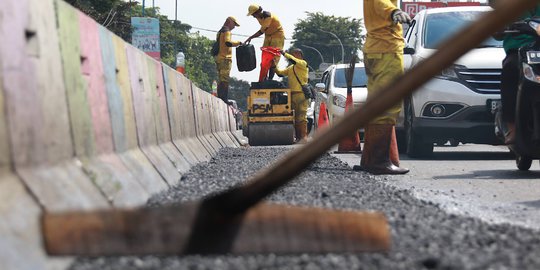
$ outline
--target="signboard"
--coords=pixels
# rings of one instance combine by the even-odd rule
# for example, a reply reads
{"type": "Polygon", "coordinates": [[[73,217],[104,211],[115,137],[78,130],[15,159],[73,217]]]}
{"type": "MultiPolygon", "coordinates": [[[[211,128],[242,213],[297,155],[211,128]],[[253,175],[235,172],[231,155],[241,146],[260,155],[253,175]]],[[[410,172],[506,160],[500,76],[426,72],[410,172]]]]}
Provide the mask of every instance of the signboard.
{"type": "Polygon", "coordinates": [[[132,43],[134,46],[148,54],[150,56],[159,61],[160,59],[160,35],[159,20],[155,18],[135,17],[131,17],[131,23],[133,28],[132,39],[132,43]]]}
{"type": "Polygon", "coordinates": [[[412,17],[413,17],[419,12],[425,9],[445,7],[469,6],[480,6],[480,2],[448,2],[444,1],[446,2],[401,2],[401,9],[406,12],[412,17]]]}

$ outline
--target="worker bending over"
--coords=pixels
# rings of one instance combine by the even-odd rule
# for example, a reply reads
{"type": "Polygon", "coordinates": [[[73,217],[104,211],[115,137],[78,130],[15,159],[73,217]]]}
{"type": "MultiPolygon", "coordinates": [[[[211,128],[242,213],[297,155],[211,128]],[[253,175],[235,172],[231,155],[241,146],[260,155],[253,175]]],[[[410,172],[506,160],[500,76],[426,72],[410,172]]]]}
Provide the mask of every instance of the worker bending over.
{"type": "Polygon", "coordinates": [[[240,46],[241,42],[231,40],[231,32],[235,27],[239,25],[235,17],[230,16],[226,20],[222,27],[219,31],[216,39],[219,43],[219,52],[215,57],[215,61],[218,73],[218,84],[217,91],[218,97],[228,104],[228,96],[230,73],[232,65],[232,47],[240,46]]]}
{"type": "MultiPolygon", "coordinates": [[[[397,8],[397,0],[364,0],[364,19],[367,32],[367,37],[363,50],[365,67],[368,78],[368,101],[378,91],[386,86],[403,73],[404,68],[403,59],[403,53],[404,43],[401,23],[409,23],[411,19],[408,14],[397,8]]],[[[355,166],[353,170],[362,170],[374,174],[405,174],[410,170],[399,167],[399,155],[397,149],[397,143],[395,139],[395,126],[397,117],[401,109],[401,103],[398,103],[381,115],[372,120],[365,129],[364,147],[360,166],[355,166]]]]}
{"type": "Polygon", "coordinates": [[[309,101],[305,96],[302,90],[302,85],[307,84],[308,82],[308,64],[304,59],[302,50],[297,48],[290,49],[290,54],[281,50],[281,54],[291,63],[287,68],[283,69],[276,68],[275,73],[280,76],[288,76],[288,86],[291,90],[292,96],[291,101],[292,107],[295,113],[295,127],[296,143],[305,143],[307,139],[307,110],[309,105],[309,101]]]}
{"type": "MultiPolygon", "coordinates": [[[[253,4],[249,6],[247,16],[252,16],[257,19],[257,20],[261,26],[260,30],[248,38],[244,43],[250,43],[251,40],[264,34],[264,38],[263,47],[272,47],[276,48],[283,49],[284,45],[285,38],[285,34],[281,24],[278,18],[273,14],[268,11],[263,11],[262,7],[258,5],[253,4]]],[[[267,78],[268,80],[272,80],[275,73],[275,69],[280,59],[280,55],[275,56],[267,78]]]]}

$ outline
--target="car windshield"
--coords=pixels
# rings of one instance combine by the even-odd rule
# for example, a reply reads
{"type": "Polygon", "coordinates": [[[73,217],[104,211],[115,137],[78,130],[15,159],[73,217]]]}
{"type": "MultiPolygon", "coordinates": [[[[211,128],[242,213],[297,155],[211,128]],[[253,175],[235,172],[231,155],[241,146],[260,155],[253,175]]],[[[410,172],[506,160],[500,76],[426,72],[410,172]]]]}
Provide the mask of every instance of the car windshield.
{"type": "MultiPolygon", "coordinates": [[[[365,68],[363,67],[356,67],[355,70],[353,78],[352,87],[366,87],[367,83],[367,76],[365,72],[365,68]]],[[[339,68],[335,70],[334,87],[339,88],[346,88],[347,86],[345,74],[346,68],[339,68]]]]}
{"type": "MultiPolygon", "coordinates": [[[[459,12],[450,12],[429,14],[426,19],[426,24],[424,38],[424,47],[430,49],[435,49],[447,39],[460,30],[476,20],[484,11],[461,11],[459,12]]],[[[498,41],[492,38],[488,38],[478,47],[502,47],[502,41],[498,41]]]]}

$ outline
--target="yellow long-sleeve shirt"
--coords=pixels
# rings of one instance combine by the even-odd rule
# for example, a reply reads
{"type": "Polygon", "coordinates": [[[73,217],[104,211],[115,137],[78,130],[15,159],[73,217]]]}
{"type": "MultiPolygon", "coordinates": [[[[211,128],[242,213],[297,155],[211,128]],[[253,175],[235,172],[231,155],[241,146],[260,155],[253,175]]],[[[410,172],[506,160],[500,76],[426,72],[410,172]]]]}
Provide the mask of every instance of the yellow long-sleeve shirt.
{"type": "Polygon", "coordinates": [[[302,92],[302,86],[308,82],[308,71],[309,73],[307,62],[304,60],[296,58],[290,54],[285,53],[285,57],[295,62],[297,64],[289,65],[286,69],[282,69],[276,68],[276,74],[283,76],[288,76],[288,85],[292,92],[302,92]],[[298,80],[296,77],[294,71],[298,77],[298,80]]]}
{"type": "Polygon", "coordinates": [[[404,46],[403,32],[401,24],[394,24],[391,17],[392,12],[397,9],[397,0],[364,0],[364,21],[367,32],[367,36],[363,51],[365,53],[402,53],[404,46]]]}
{"type": "Polygon", "coordinates": [[[262,18],[257,18],[258,21],[261,26],[260,32],[264,33],[266,35],[264,36],[280,37],[284,37],[285,35],[281,23],[277,17],[273,14],[271,13],[269,17],[262,18]]]}
{"type": "Polygon", "coordinates": [[[216,39],[219,38],[219,43],[220,49],[218,55],[216,56],[217,58],[226,59],[232,59],[232,47],[236,47],[242,43],[239,41],[232,41],[231,38],[231,32],[228,28],[224,27],[218,32],[216,39]],[[233,46],[231,47],[227,46],[226,42],[228,42],[233,46]]]}

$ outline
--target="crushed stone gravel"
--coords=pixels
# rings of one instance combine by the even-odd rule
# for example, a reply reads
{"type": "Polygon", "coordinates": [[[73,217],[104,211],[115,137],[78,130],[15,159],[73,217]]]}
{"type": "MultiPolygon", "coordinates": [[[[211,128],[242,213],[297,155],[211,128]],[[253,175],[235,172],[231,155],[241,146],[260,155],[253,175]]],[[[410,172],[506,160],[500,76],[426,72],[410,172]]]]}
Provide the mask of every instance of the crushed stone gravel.
{"type": "MultiPolygon", "coordinates": [[[[307,254],[288,256],[271,254],[249,255],[197,256],[179,256],[165,257],[159,256],[80,258],[71,266],[71,270],[110,269],[189,269],[197,270],[216,269],[231,270],[254,269],[345,269],[536,269],[540,269],[540,235],[538,231],[515,226],[490,224],[475,218],[445,213],[438,205],[416,199],[407,191],[386,184],[396,176],[375,176],[360,172],[354,172],[343,162],[327,154],[317,160],[292,182],[269,197],[269,201],[295,205],[358,210],[374,210],[383,212],[387,217],[391,228],[392,240],[391,252],[383,253],[340,254],[307,254]]],[[[154,196],[147,202],[150,208],[196,200],[241,183],[259,169],[271,163],[279,156],[286,154],[292,148],[262,147],[224,148],[211,160],[195,166],[183,176],[178,185],[163,193],[154,196]]]]}

